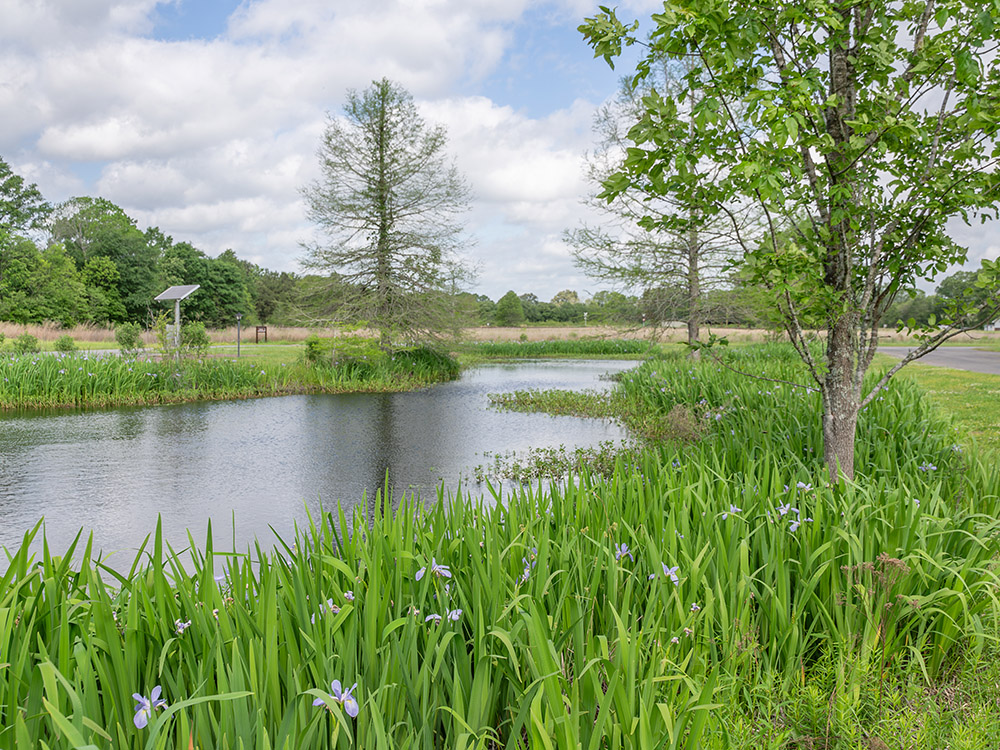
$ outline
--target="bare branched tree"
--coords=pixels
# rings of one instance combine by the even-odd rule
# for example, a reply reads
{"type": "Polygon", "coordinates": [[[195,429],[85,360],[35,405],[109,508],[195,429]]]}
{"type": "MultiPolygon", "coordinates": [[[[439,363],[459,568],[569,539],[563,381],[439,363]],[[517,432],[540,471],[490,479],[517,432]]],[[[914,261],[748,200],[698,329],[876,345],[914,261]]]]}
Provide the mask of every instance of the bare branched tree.
{"type": "Polygon", "coordinates": [[[319,149],[322,177],[303,190],[310,219],[319,227],[324,241],[306,245],[305,268],[327,274],[335,273],[341,301],[336,314],[342,320],[366,323],[379,330],[380,344],[386,350],[401,340],[430,339],[449,328],[448,293],[465,270],[457,255],[462,227],[457,217],[468,209],[469,189],[456,167],[445,158],[446,133],[443,126],[428,126],[419,115],[409,92],[384,78],[361,93],[349,91],[343,117],[330,117],[319,149]]]}

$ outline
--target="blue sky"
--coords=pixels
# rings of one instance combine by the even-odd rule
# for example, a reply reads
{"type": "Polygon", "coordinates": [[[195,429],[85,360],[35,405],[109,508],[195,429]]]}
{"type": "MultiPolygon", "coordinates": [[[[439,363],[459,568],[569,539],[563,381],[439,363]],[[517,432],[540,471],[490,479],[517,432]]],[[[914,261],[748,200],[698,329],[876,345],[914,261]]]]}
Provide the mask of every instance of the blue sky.
{"type": "MultiPolygon", "coordinates": [[[[386,76],[410,90],[424,118],[448,128],[450,153],[470,183],[475,197],[467,218],[468,258],[481,269],[475,290],[496,299],[510,289],[548,299],[563,288],[589,295],[603,288],[576,270],[562,232],[596,219],[582,203],[595,188],[585,178],[585,153],[595,144],[591,126],[596,109],[616,93],[619,75],[635,60],[622,59],[617,73],[592,55],[576,28],[598,3],[575,0],[242,0],[0,0],[0,112],[0,155],[56,203],[78,195],[102,196],[121,206],[142,228],[153,226],[214,256],[230,247],[240,256],[270,269],[297,271],[302,243],[313,238],[299,191],[318,175],[316,151],[327,113],[339,113],[346,91],[386,76]]],[[[1000,247],[992,231],[959,229],[958,240],[969,243],[972,258],[997,257],[1000,247]]],[[[618,5],[620,16],[646,18],[660,5],[654,0],[625,0],[618,5]]]]}

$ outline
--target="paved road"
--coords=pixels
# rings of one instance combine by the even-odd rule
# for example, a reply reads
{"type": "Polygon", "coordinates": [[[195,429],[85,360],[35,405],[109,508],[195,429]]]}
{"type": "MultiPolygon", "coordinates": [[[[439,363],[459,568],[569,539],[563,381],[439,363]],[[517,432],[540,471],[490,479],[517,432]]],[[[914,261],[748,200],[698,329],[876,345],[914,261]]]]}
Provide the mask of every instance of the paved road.
{"type": "MultiPolygon", "coordinates": [[[[1000,352],[987,351],[969,347],[942,347],[914,361],[917,363],[970,371],[991,374],[1000,374],[1000,352]]],[[[879,347],[879,353],[901,358],[911,351],[913,347],[893,347],[879,347]]]]}

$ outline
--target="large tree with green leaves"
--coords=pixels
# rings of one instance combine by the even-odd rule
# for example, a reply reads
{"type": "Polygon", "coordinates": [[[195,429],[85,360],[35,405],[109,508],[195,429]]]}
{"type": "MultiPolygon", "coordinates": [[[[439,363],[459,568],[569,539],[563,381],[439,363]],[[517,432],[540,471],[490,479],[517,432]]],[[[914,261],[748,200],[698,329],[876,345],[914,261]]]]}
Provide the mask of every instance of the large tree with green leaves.
{"type": "MultiPolygon", "coordinates": [[[[822,394],[825,459],[831,475],[854,475],[854,444],[858,415],[899,368],[995,313],[1000,262],[984,262],[978,283],[993,290],[985,304],[954,304],[914,351],[865,392],[863,380],[877,349],[879,319],[896,297],[923,279],[965,260],[967,252],[947,236],[948,219],[995,216],[998,180],[1000,105],[997,32],[1000,5],[979,0],[813,0],[809,2],[669,0],[656,16],[648,54],[639,63],[635,78],[640,81],[659,57],[699,61],[686,85],[698,95],[690,117],[682,117],[678,98],[654,92],[645,98],[642,114],[628,135],[632,142],[622,169],[605,181],[604,197],[611,200],[638,182],[654,179],[658,192],[726,216],[734,203],[756,204],[764,214],[768,238],[761,243],[742,238],[745,274],[773,290],[786,330],[822,394]],[[802,322],[820,320],[825,331],[823,352],[815,357],[802,322]]],[[[636,43],[636,25],[625,25],[608,8],[580,27],[597,54],[611,61],[627,45],[636,43]]],[[[683,230],[683,217],[667,217],[665,226],[683,230]]]]}
{"type": "Polygon", "coordinates": [[[51,206],[44,198],[35,184],[28,183],[13,171],[6,161],[0,158],[0,288],[2,288],[6,267],[10,261],[9,257],[16,249],[27,234],[44,226],[52,210],[51,206]]]}
{"type": "Polygon", "coordinates": [[[423,338],[450,328],[444,291],[462,268],[457,259],[461,227],[457,217],[467,209],[469,192],[465,181],[445,155],[446,135],[443,126],[428,126],[418,112],[408,91],[384,78],[362,92],[349,91],[343,117],[330,117],[319,150],[321,177],[303,190],[310,219],[320,228],[324,241],[307,246],[303,264],[307,269],[336,274],[337,290],[345,295],[338,314],[345,320],[366,322],[379,330],[381,347],[388,349],[399,339],[423,338]]]}

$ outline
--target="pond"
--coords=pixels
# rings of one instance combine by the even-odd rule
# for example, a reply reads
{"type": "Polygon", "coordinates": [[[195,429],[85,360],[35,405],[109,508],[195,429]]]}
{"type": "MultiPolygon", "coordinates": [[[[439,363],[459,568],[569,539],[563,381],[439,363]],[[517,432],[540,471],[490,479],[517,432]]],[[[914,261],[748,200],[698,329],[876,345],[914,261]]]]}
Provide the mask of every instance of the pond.
{"type": "Polygon", "coordinates": [[[312,516],[341,502],[346,510],[390,482],[397,497],[401,490],[419,492],[422,498],[434,498],[440,485],[448,492],[488,493],[472,479],[474,466],[488,463],[484,454],[563,445],[570,449],[626,437],[620,427],[605,421],[533,414],[501,413],[490,407],[486,394],[532,388],[599,389],[610,385],[601,375],[634,367],[635,362],[558,360],[482,366],[465,372],[459,380],[419,391],[394,394],[308,395],[84,412],[54,412],[0,415],[0,547],[17,547],[26,531],[44,516],[47,537],[54,554],[62,554],[80,529],[94,533],[96,550],[125,551],[123,563],[162,517],[164,533],[173,545],[185,546],[188,528],[201,547],[211,518],[216,550],[242,550],[257,537],[267,548],[275,543],[274,532],[287,539],[312,516]]]}

